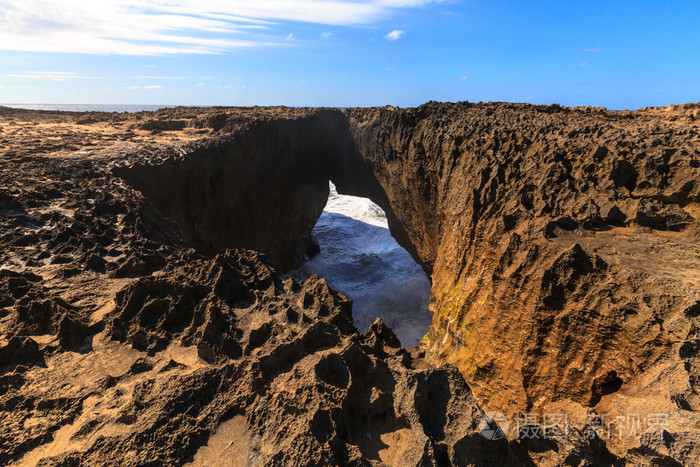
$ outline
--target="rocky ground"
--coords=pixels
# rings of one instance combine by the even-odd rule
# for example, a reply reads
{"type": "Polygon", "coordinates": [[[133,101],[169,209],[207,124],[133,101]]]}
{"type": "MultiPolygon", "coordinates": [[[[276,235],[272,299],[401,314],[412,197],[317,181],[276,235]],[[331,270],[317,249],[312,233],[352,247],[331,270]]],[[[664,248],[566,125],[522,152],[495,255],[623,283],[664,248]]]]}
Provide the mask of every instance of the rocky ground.
{"type": "Polygon", "coordinates": [[[328,465],[556,465],[695,464],[700,458],[697,319],[700,314],[700,146],[697,105],[627,112],[504,104],[430,104],[414,109],[394,109],[180,108],[132,114],[37,112],[0,108],[0,463],[23,465],[328,465]],[[393,234],[433,278],[433,327],[419,349],[403,350],[392,331],[377,320],[367,331],[353,327],[350,302],[316,276],[300,284],[278,275],[310,254],[311,230],[325,203],[330,178],[342,192],[370,197],[384,208],[393,234]],[[517,425],[538,435],[519,437],[514,423],[500,422],[508,437],[493,441],[481,435],[483,410],[502,412],[508,417],[567,414],[566,436],[548,436],[537,423],[517,425]],[[637,414],[640,436],[615,436],[605,419],[637,414]],[[644,433],[649,415],[666,415],[663,425],[644,433]]]}

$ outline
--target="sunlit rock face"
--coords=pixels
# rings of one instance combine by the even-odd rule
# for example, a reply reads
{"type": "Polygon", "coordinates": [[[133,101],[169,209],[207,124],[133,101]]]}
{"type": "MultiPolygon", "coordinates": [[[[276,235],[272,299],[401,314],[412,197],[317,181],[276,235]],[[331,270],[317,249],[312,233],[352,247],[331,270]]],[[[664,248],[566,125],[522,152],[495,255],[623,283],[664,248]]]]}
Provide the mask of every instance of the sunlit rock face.
{"type": "MultiPolygon", "coordinates": [[[[545,410],[561,400],[612,412],[669,412],[683,419],[687,414],[672,399],[671,394],[686,394],[681,398],[696,401],[695,370],[682,348],[690,348],[697,337],[697,305],[700,298],[700,253],[697,246],[700,191],[700,141],[695,106],[627,112],[506,104],[430,104],[413,109],[352,109],[347,111],[358,151],[377,178],[394,212],[432,278],[432,327],[422,343],[431,361],[457,365],[485,407],[508,413],[545,410]],[[640,408],[634,397],[642,397],[647,403],[640,408]]],[[[677,433],[685,429],[682,422],[672,427],[677,433]]]]}

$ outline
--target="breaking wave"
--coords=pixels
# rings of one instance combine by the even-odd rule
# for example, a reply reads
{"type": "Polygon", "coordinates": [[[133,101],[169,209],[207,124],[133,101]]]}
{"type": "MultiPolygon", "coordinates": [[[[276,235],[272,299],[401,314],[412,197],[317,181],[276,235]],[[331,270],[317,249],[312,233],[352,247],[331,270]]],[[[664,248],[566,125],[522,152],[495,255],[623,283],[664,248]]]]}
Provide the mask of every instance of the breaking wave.
{"type": "Polygon", "coordinates": [[[330,184],[331,189],[327,204],[313,231],[320,247],[320,253],[290,274],[299,280],[303,280],[315,274],[325,278],[330,286],[353,300],[353,318],[357,328],[363,332],[378,316],[394,330],[405,348],[414,347],[428,330],[431,320],[431,315],[428,309],[430,294],[430,283],[425,273],[405,249],[400,246],[391,235],[383,210],[369,199],[338,194],[334,186],[330,184]]]}

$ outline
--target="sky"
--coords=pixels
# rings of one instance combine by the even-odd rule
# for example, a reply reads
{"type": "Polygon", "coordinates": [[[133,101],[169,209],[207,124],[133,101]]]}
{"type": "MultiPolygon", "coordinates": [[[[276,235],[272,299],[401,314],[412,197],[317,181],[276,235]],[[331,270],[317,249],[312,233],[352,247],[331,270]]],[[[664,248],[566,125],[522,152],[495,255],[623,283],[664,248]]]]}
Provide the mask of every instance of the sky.
{"type": "Polygon", "coordinates": [[[700,101],[700,1],[635,1],[361,0],[0,0],[0,103],[203,105],[372,106],[379,105],[415,106],[428,101],[503,101],[547,104],[604,106],[610,109],[629,109],[700,101]]]}

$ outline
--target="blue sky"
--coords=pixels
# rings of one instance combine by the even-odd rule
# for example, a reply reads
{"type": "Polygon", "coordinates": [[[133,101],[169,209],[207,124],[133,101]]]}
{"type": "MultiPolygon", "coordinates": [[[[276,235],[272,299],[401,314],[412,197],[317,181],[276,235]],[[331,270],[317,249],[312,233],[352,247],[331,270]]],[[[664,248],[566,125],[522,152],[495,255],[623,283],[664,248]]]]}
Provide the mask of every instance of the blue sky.
{"type": "Polygon", "coordinates": [[[0,103],[20,103],[347,106],[393,105],[412,106],[428,101],[503,101],[604,106],[613,109],[634,108],[700,101],[700,1],[606,1],[344,0],[0,0],[0,103]]]}

